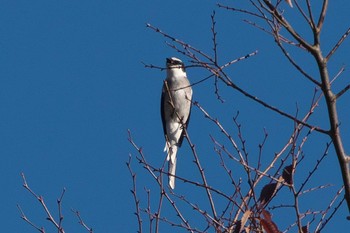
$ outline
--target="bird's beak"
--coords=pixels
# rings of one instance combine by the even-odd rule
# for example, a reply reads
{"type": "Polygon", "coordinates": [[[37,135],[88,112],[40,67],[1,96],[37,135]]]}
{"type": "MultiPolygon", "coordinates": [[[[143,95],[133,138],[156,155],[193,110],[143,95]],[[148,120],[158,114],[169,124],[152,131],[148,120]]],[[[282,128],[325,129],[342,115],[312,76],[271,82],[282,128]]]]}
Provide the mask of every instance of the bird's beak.
{"type": "Polygon", "coordinates": [[[171,59],[170,58],[166,58],[166,63],[171,63],[171,59]]]}

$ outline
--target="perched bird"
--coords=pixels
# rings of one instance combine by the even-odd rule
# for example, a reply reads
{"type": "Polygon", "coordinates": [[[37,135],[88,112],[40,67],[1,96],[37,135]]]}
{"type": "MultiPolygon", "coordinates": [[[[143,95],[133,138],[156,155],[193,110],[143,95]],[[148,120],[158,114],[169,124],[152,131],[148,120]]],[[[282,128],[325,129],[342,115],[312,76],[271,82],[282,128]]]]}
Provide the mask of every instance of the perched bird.
{"type": "Polygon", "coordinates": [[[181,147],[184,135],[184,127],[187,128],[190,116],[192,93],[192,89],[186,75],[184,63],[180,59],[173,57],[166,59],[166,67],[167,75],[163,85],[161,100],[161,115],[166,144],[164,149],[167,153],[169,180],[169,185],[173,190],[175,187],[175,176],[177,158],[176,157],[178,148],[181,147]]]}

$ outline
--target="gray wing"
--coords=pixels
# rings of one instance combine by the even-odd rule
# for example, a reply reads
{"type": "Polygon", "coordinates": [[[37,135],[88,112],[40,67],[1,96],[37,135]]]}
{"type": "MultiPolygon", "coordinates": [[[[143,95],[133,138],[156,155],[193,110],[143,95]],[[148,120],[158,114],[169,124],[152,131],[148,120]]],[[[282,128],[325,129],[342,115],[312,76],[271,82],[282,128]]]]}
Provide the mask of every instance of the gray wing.
{"type": "MultiPolygon", "coordinates": [[[[167,140],[166,122],[165,117],[165,104],[169,104],[170,103],[166,103],[165,98],[168,94],[165,89],[165,85],[163,85],[161,99],[161,116],[163,128],[164,135],[166,140],[167,140]]],[[[183,131],[180,137],[178,142],[178,146],[181,147],[183,141],[184,135],[185,137],[185,132],[183,131]]],[[[186,130],[188,127],[188,126],[190,118],[192,106],[192,104],[191,103],[190,108],[189,115],[186,122],[184,122],[186,130]]]]}
{"type": "Polygon", "coordinates": [[[163,128],[164,136],[166,137],[167,132],[166,131],[166,125],[165,118],[164,108],[165,100],[164,102],[165,97],[165,93],[166,95],[164,86],[163,84],[161,99],[161,116],[163,128]]]}
{"type": "MultiPolygon", "coordinates": [[[[186,122],[184,123],[185,125],[186,130],[187,130],[191,114],[192,104],[191,102],[189,114],[186,122]]],[[[185,131],[183,131],[179,139],[178,146],[181,147],[185,134],[185,131]]]]}

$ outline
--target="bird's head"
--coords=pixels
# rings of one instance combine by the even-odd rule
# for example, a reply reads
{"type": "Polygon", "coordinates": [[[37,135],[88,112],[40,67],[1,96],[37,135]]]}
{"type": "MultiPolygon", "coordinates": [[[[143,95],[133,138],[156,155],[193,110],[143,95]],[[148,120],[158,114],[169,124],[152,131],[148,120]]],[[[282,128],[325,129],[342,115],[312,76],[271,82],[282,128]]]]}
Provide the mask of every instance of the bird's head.
{"type": "Polygon", "coordinates": [[[177,69],[181,69],[184,73],[185,71],[185,67],[183,62],[179,59],[175,57],[169,57],[171,58],[166,58],[166,66],[168,70],[177,69]]]}

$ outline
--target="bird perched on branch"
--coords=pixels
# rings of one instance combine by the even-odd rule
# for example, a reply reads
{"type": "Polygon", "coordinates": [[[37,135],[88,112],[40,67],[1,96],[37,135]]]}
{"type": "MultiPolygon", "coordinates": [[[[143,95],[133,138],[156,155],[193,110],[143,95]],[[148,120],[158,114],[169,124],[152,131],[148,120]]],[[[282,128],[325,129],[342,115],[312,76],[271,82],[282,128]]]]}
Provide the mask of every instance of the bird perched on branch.
{"type": "Polygon", "coordinates": [[[166,67],[167,75],[163,85],[161,100],[161,115],[166,143],[164,150],[167,152],[168,169],[169,177],[169,185],[173,190],[175,187],[175,175],[177,158],[176,157],[178,148],[181,147],[184,135],[185,135],[184,128],[187,128],[190,116],[192,93],[192,89],[186,75],[184,63],[180,59],[173,57],[166,59],[166,67]]]}

